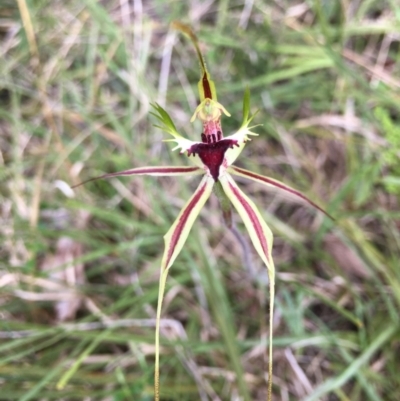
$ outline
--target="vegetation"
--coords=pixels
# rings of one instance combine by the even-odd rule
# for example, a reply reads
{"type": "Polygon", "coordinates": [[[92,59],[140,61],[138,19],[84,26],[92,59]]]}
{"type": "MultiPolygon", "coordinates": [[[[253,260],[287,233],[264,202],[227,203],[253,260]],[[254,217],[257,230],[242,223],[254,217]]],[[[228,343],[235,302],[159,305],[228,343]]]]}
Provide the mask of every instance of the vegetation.
{"type": "MultiPolygon", "coordinates": [[[[5,0],[0,7],[0,276],[1,302],[0,339],[1,400],[153,400],[154,340],[160,262],[163,254],[163,237],[201,178],[121,177],[91,182],[75,189],[70,188],[89,177],[146,165],[183,165],[189,161],[170,147],[149,106],[157,101],[171,116],[180,134],[193,140],[200,140],[201,124],[188,122],[197,106],[198,61],[191,45],[169,26],[175,19],[194,26],[221,102],[232,116],[222,118],[225,136],[237,130],[242,120],[242,97],[246,87],[251,89],[251,114],[260,109],[254,120],[259,136],[248,143],[236,165],[282,181],[298,189],[336,218],[334,223],[308,205],[237,176],[237,183],[255,202],[275,236],[273,253],[276,269],[273,394],[274,400],[350,400],[397,401],[399,392],[398,357],[400,350],[400,161],[400,63],[399,48],[400,8],[395,1],[310,1],[180,2],[107,0],[103,1],[5,0]]],[[[161,326],[161,400],[265,400],[267,395],[268,279],[265,268],[246,240],[246,231],[237,215],[233,216],[241,235],[225,229],[216,196],[212,196],[204,207],[168,277],[161,326]]]]}

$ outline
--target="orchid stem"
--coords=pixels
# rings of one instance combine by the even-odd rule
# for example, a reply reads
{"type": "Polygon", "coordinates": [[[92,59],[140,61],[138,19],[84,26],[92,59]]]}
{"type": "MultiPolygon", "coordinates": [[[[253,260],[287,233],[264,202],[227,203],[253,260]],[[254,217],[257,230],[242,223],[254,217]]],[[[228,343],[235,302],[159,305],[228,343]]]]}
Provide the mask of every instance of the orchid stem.
{"type": "Polygon", "coordinates": [[[216,181],[213,188],[214,193],[217,197],[221,208],[224,222],[227,227],[228,228],[232,230],[233,225],[232,218],[232,206],[230,201],[226,195],[219,181],[216,181]]]}
{"type": "Polygon", "coordinates": [[[240,245],[242,250],[242,263],[250,277],[253,282],[256,283],[258,282],[257,277],[257,273],[252,260],[249,244],[245,236],[243,236],[234,223],[230,229],[237,241],[240,245]]]}

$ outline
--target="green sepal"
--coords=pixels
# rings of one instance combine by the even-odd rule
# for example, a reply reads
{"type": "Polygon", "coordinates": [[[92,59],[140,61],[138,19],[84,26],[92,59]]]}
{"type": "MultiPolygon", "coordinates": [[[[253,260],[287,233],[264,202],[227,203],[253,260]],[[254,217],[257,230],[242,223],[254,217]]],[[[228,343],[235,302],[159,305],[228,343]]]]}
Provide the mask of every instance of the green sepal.
{"type": "Polygon", "coordinates": [[[155,112],[150,112],[156,119],[162,123],[162,125],[153,125],[156,127],[176,137],[176,136],[181,137],[181,136],[177,131],[176,127],[172,120],[170,116],[158,103],[151,104],[151,105],[155,110],[155,112]]]}
{"type": "MultiPolygon", "coordinates": [[[[259,110],[255,110],[257,111],[252,115],[250,115],[250,91],[248,87],[246,87],[244,92],[243,99],[243,118],[242,123],[240,129],[244,127],[248,127],[249,123],[253,120],[256,115],[258,114],[259,110]]],[[[253,127],[249,127],[249,129],[256,127],[254,125],[253,127]]]]}
{"type": "Polygon", "coordinates": [[[244,124],[248,119],[248,118],[250,111],[250,91],[248,87],[246,87],[244,92],[243,99],[243,116],[242,127],[244,124]]]}
{"type": "Polygon", "coordinates": [[[209,73],[206,67],[205,61],[200,49],[197,38],[192,29],[189,25],[176,21],[172,22],[172,27],[180,31],[191,41],[195,48],[198,58],[200,66],[201,72],[201,77],[198,83],[198,87],[200,102],[204,101],[207,97],[217,102],[217,95],[215,85],[211,78],[209,73]],[[209,88],[211,97],[205,95],[205,81],[209,88]]]}

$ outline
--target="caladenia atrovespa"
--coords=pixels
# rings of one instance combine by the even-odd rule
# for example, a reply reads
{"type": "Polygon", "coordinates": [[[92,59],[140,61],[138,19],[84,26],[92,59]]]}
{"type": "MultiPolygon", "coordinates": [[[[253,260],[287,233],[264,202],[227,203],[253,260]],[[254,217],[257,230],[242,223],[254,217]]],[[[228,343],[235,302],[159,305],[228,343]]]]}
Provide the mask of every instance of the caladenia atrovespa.
{"type": "Polygon", "coordinates": [[[193,224],[200,211],[213,191],[218,197],[224,220],[228,228],[232,227],[232,204],[242,219],[255,249],[267,268],[269,279],[269,320],[268,375],[268,400],[272,400],[272,350],[275,268],[271,253],[273,241],[273,235],[254,203],[245,195],[232,178],[232,174],[247,178],[261,184],[278,188],[304,200],[317,209],[329,216],[326,212],[300,192],[274,179],[260,175],[233,165],[251,136],[258,136],[252,130],[255,126],[249,126],[255,115],[250,115],[250,95],[247,89],[244,94],[242,124],[234,134],[224,137],[221,122],[221,115],[231,116],[226,109],[218,102],[214,83],[210,78],[195,35],[188,26],[175,22],[174,27],[190,38],[194,45],[199,59],[201,70],[201,77],[198,83],[200,102],[190,121],[192,122],[197,118],[203,123],[203,129],[200,142],[192,141],[180,135],[168,113],[159,104],[154,104],[154,115],[159,122],[158,127],[172,136],[168,141],[175,142],[176,146],[173,150],[179,149],[181,154],[185,154],[194,166],[171,166],[143,167],[107,174],[87,180],[80,185],[96,179],[120,176],[141,175],[168,176],[203,175],[201,182],[164,237],[165,247],[161,265],[156,321],[155,344],[156,348],[155,367],[155,400],[160,401],[159,369],[160,321],[164,293],[168,272],[182,248],[193,224]]]}

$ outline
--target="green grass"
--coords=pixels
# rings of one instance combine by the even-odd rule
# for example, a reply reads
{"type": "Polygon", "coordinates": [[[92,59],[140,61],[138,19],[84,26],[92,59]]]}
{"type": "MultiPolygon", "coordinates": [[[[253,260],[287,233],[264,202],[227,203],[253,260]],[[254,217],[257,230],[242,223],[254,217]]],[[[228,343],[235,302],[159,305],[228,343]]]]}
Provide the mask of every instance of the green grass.
{"type": "MultiPolygon", "coordinates": [[[[190,43],[168,28],[175,18],[193,26],[198,36],[221,102],[233,116],[222,120],[227,135],[240,126],[244,87],[251,88],[252,110],[261,109],[255,120],[260,136],[253,139],[242,154],[239,165],[281,180],[301,190],[336,217],[334,224],[304,205],[239,179],[240,186],[253,198],[275,235],[274,256],[277,272],[274,353],[274,400],[397,401],[399,392],[400,308],[400,67],[399,46],[400,8],[395,1],[228,2],[128,1],[4,1],[0,9],[0,370],[1,400],[152,400],[153,392],[155,310],[164,235],[199,180],[142,177],[97,181],[71,191],[70,186],[94,175],[147,165],[178,165],[190,162],[172,150],[149,112],[151,102],[159,102],[171,114],[179,131],[193,139],[200,138],[201,126],[188,122],[197,104],[198,63],[190,43]]],[[[242,263],[242,250],[235,237],[224,229],[216,198],[212,197],[196,222],[183,251],[171,269],[166,290],[161,357],[162,400],[265,400],[267,387],[265,351],[267,334],[267,297],[242,263]]],[[[253,252],[253,262],[259,282],[265,282],[265,270],[253,252]]],[[[239,229],[245,233],[236,215],[239,229]]]]}

